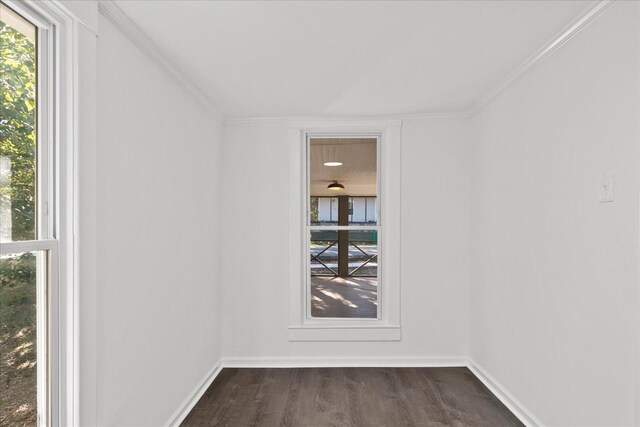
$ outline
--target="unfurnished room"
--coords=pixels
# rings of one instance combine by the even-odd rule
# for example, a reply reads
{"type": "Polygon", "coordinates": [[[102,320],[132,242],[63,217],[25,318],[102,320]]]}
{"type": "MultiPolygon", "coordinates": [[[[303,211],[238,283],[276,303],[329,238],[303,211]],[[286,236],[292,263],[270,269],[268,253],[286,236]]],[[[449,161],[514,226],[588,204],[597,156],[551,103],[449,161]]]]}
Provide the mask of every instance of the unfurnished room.
{"type": "Polygon", "coordinates": [[[0,426],[79,427],[213,426],[372,427],[419,426],[640,427],[640,0],[236,1],[189,0],[0,0],[0,426]]]}

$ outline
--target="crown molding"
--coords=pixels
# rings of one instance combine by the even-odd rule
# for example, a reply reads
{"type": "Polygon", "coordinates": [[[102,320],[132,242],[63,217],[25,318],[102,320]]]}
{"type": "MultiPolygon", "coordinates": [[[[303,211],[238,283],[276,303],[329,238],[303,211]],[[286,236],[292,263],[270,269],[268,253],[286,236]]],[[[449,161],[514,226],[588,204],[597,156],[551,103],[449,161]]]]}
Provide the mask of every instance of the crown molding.
{"type": "Polygon", "coordinates": [[[336,121],[359,120],[417,120],[440,119],[459,119],[470,118],[479,112],[486,105],[512,84],[536,68],[550,57],[569,41],[593,22],[618,0],[601,0],[588,8],[583,12],[552,39],[527,59],[489,91],[465,110],[456,112],[436,112],[409,114],[381,115],[377,116],[325,117],[321,116],[309,117],[290,116],[286,117],[261,117],[233,118],[227,119],[224,123],[233,124],[253,124],[293,120],[329,120],[336,121]]]}
{"type": "Polygon", "coordinates": [[[483,107],[489,103],[512,84],[536,68],[550,57],[569,41],[593,22],[618,0],[602,0],[590,6],[551,40],[527,59],[489,91],[465,110],[450,112],[434,112],[410,114],[377,115],[363,116],[311,116],[249,117],[224,118],[215,105],[192,80],[169,59],[162,51],[122,10],[113,0],[100,0],[99,5],[99,12],[113,24],[141,50],[161,68],[180,86],[195,97],[213,113],[215,117],[226,124],[261,124],[283,122],[294,120],[302,120],[306,121],[315,120],[347,121],[370,120],[418,120],[441,119],[463,119],[471,117],[481,111],[483,107]]]}
{"type": "Polygon", "coordinates": [[[98,11],[107,19],[150,59],[158,66],[179,86],[194,97],[210,111],[219,121],[224,122],[224,117],[214,104],[190,78],[187,74],[183,71],[170,59],[163,52],[134,22],[113,0],[102,0],[98,2],[98,11]]]}
{"type": "Polygon", "coordinates": [[[330,367],[334,368],[357,367],[468,367],[468,361],[465,356],[424,357],[410,357],[402,356],[398,357],[368,356],[354,356],[340,357],[324,356],[322,357],[232,357],[223,359],[222,364],[224,368],[309,368],[330,367]]]}
{"type": "Polygon", "coordinates": [[[469,118],[469,113],[465,111],[460,112],[445,112],[385,115],[340,116],[293,116],[263,117],[229,118],[225,120],[225,124],[258,124],[284,122],[313,122],[318,121],[339,122],[378,121],[388,121],[409,120],[414,119],[418,120],[423,119],[454,119],[469,118]]]}
{"type": "Polygon", "coordinates": [[[471,105],[467,110],[467,115],[470,117],[476,114],[486,105],[514,82],[530,72],[545,61],[569,41],[577,35],[606,11],[606,10],[618,0],[604,0],[596,3],[588,8],[558,34],[550,41],[532,55],[482,97],[471,105]]]}

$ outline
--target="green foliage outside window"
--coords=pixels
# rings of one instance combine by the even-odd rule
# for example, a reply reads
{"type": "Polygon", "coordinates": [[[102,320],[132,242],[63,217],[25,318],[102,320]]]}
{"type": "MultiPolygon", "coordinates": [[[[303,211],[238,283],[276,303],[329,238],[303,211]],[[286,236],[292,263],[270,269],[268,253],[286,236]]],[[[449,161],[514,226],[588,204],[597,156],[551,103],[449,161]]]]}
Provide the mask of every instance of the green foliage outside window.
{"type": "MultiPolygon", "coordinates": [[[[2,238],[15,241],[36,240],[36,85],[36,47],[34,41],[0,21],[0,161],[3,168],[0,178],[0,229],[2,238]]],[[[37,399],[36,302],[36,257],[29,252],[21,255],[13,254],[0,256],[0,426],[31,426],[37,423],[37,399]]]]}
{"type": "Polygon", "coordinates": [[[0,206],[10,206],[11,218],[11,236],[14,241],[35,239],[36,173],[36,49],[33,41],[0,21],[0,92],[2,99],[0,103],[0,157],[9,162],[11,170],[9,178],[4,176],[0,185],[0,206]]]}

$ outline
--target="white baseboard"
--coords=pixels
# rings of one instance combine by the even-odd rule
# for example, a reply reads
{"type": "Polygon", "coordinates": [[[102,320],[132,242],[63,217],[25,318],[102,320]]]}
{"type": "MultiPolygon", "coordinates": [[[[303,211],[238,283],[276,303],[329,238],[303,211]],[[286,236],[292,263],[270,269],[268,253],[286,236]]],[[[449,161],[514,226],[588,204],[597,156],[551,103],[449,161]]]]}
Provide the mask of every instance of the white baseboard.
{"type": "Polygon", "coordinates": [[[205,376],[198,384],[195,388],[187,397],[171,417],[165,424],[165,427],[178,427],[187,416],[223,368],[223,364],[219,361],[205,376]]]}
{"type": "Polygon", "coordinates": [[[339,358],[317,357],[291,358],[284,357],[270,358],[226,358],[217,363],[205,376],[183,402],[165,425],[165,427],[177,427],[183,421],[218,375],[223,368],[302,368],[325,367],[467,367],[514,415],[528,427],[544,427],[543,423],[528,410],[503,386],[474,361],[462,356],[454,356],[450,357],[357,357],[339,358]]]}
{"type": "Polygon", "coordinates": [[[528,427],[544,427],[544,424],[536,417],[520,402],[502,385],[483,369],[473,360],[468,360],[468,367],[472,372],[498,399],[523,423],[528,427]]]}
{"type": "Polygon", "coordinates": [[[290,368],[335,367],[465,367],[469,364],[467,358],[461,357],[426,358],[368,357],[354,357],[342,358],[320,357],[288,358],[230,358],[224,359],[222,363],[225,368],[290,368]]]}

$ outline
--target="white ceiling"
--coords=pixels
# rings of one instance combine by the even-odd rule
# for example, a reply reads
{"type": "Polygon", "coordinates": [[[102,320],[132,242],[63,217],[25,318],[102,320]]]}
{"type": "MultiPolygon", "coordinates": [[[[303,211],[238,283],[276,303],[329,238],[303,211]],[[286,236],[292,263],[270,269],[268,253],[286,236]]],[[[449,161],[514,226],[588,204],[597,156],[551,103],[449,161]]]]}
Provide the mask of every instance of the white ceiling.
{"type": "Polygon", "coordinates": [[[453,112],[465,110],[489,91],[530,56],[553,39],[559,32],[591,5],[592,1],[393,1],[387,2],[339,1],[291,2],[200,1],[121,1],[115,2],[204,93],[226,118],[331,115],[374,115],[453,112]]]}

